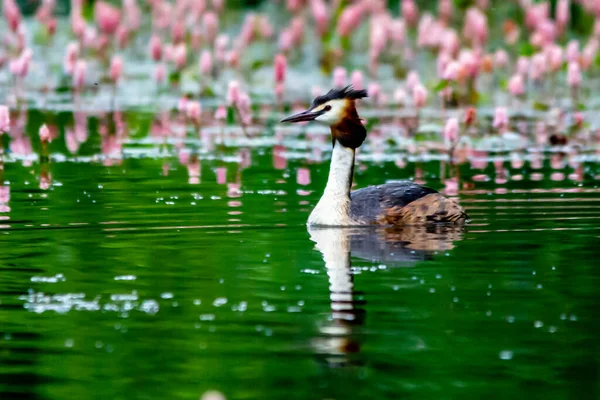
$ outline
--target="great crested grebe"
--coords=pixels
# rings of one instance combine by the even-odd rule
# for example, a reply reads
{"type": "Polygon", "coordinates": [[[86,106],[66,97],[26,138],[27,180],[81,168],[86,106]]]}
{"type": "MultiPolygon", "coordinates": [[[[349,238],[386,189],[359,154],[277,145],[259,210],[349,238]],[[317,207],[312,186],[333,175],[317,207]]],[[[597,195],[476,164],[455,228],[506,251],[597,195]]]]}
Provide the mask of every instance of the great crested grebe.
{"type": "Polygon", "coordinates": [[[322,197],[310,215],[307,224],[321,226],[399,225],[435,223],[465,223],[467,216],[462,207],[452,200],[446,198],[434,190],[409,181],[401,181],[375,186],[371,186],[351,192],[356,148],[360,147],[366,137],[366,129],[359,118],[355,105],[355,100],[367,97],[367,90],[355,90],[351,85],[341,89],[332,89],[325,95],[316,97],[308,110],[285,118],[280,122],[297,122],[314,121],[330,126],[333,146],[331,164],[327,184],[322,197]]]}

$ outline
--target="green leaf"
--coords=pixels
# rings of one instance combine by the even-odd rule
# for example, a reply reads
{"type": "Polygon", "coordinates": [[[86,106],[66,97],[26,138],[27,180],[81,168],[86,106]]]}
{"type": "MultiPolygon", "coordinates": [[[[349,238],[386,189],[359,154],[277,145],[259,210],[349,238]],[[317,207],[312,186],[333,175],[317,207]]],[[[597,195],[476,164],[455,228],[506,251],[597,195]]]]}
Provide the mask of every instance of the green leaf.
{"type": "Polygon", "coordinates": [[[450,83],[448,80],[442,79],[444,80],[440,80],[434,88],[434,91],[440,91],[448,87],[450,83]]]}

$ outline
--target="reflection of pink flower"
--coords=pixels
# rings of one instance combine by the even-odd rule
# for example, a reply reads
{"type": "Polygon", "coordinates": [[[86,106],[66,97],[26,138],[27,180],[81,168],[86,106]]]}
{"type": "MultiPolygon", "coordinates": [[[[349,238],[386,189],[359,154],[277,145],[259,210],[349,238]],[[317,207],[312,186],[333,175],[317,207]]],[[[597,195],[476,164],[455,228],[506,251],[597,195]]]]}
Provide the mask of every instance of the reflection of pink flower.
{"type": "Polygon", "coordinates": [[[51,176],[50,174],[46,172],[42,172],[41,176],[40,177],[40,189],[44,190],[48,190],[50,188],[52,181],[51,176]]]}
{"type": "Polygon", "coordinates": [[[0,105],[0,134],[4,133],[8,133],[10,130],[10,116],[8,107],[3,105],[0,105]]]}
{"type": "Polygon", "coordinates": [[[193,122],[197,124],[199,124],[201,119],[201,106],[199,102],[197,101],[191,101],[187,103],[186,112],[188,118],[193,122]]]}
{"type": "Polygon", "coordinates": [[[459,126],[457,118],[449,118],[446,123],[444,127],[443,132],[444,139],[448,142],[453,142],[457,140],[459,131],[459,126]]]}
{"type": "Polygon", "coordinates": [[[0,203],[8,203],[10,200],[10,186],[6,186],[2,185],[1,187],[0,185],[0,203]]]}
{"type": "Polygon", "coordinates": [[[300,185],[305,186],[309,184],[310,184],[311,180],[310,175],[310,170],[307,168],[298,168],[297,173],[297,183],[300,185]]]}
{"type": "Polygon", "coordinates": [[[495,110],[493,122],[493,127],[497,129],[503,129],[507,127],[509,122],[509,119],[507,109],[503,107],[497,107],[495,110]]]}
{"type": "Polygon", "coordinates": [[[52,137],[50,133],[50,131],[46,124],[44,124],[40,127],[39,131],[40,141],[41,139],[42,143],[48,143],[52,141],[52,137]]]}
{"type": "Polygon", "coordinates": [[[218,167],[217,169],[216,167],[217,183],[220,184],[225,184],[227,179],[227,171],[225,167],[218,167]]]}

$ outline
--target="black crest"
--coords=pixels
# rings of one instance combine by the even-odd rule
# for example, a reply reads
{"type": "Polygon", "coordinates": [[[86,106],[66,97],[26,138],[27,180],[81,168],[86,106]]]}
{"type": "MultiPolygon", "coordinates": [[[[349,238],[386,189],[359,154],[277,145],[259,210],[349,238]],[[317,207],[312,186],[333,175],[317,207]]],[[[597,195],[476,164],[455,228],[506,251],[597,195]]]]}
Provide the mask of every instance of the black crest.
{"type": "Polygon", "coordinates": [[[332,100],[349,99],[354,100],[362,98],[368,97],[367,91],[363,89],[359,90],[355,90],[351,84],[341,89],[332,89],[324,95],[316,97],[313,101],[312,106],[315,107],[332,100]]]}

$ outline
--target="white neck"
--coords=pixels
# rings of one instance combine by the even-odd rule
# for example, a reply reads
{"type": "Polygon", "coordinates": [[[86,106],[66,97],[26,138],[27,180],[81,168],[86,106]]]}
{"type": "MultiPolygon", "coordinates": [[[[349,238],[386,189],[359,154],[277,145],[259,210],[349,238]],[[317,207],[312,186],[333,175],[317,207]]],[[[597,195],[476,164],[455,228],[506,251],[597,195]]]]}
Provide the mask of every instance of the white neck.
{"type": "Polygon", "coordinates": [[[317,205],[309,217],[308,221],[308,225],[316,225],[339,226],[353,225],[350,216],[350,191],[352,183],[352,178],[355,154],[355,149],[345,147],[336,142],[333,149],[328,180],[324,193],[317,205]]]}

